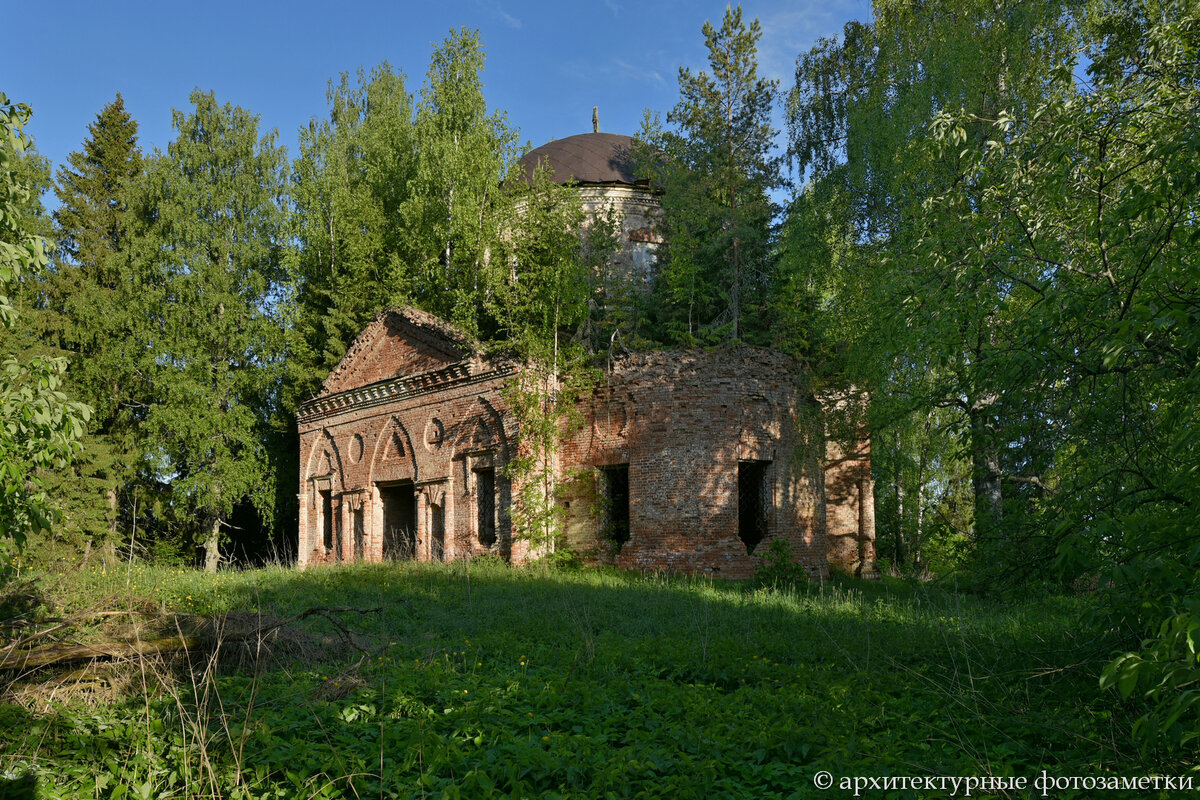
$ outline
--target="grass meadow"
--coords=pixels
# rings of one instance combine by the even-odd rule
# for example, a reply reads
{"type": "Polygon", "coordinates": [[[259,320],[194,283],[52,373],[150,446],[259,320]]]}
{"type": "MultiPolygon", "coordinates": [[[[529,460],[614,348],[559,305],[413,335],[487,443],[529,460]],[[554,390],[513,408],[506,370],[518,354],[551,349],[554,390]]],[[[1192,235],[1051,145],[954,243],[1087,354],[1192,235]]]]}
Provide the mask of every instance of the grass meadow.
{"type": "MultiPolygon", "coordinates": [[[[205,644],[182,657],[144,658],[57,675],[9,672],[0,710],[0,795],[57,798],[210,798],[575,797],[580,798],[853,797],[840,781],[857,776],[1037,776],[1124,776],[1150,773],[1128,740],[1129,720],[1114,696],[1100,693],[1096,680],[1105,657],[1076,633],[1083,598],[985,600],[942,587],[891,581],[772,587],[690,578],[459,562],[433,565],[391,564],[205,573],[138,566],[47,576],[39,582],[60,617],[100,608],[122,612],[79,629],[78,638],[112,636],[109,626],[138,618],[144,637],[204,626],[205,644]],[[813,783],[818,772],[828,771],[836,783],[824,791],[813,783]]],[[[865,789],[860,797],[946,797],[950,792],[865,789]]],[[[1087,793],[1052,790],[1046,797],[1083,797],[1087,793]]]]}

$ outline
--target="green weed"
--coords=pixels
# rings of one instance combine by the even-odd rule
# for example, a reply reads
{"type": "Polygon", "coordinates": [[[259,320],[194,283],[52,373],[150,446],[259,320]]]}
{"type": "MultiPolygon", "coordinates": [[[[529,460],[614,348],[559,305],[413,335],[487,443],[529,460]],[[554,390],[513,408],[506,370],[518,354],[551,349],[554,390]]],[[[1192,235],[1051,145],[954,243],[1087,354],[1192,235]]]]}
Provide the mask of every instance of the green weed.
{"type": "Polygon", "coordinates": [[[461,564],[350,565],[304,571],[277,569],[216,574],[159,568],[81,573],[58,589],[60,605],[147,604],[190,613],[251,612],[282,621],[315,606],[351,606],[380,612],[330,619],[315,614],[295,623],[317,647],[296,658],[283,653],[233,669],[214,659],[193,665],[184,680],[146,682],[144,692],[102,704],[51,701],[0,706],[0,723],[15,734],[0,744],[0,775],[36,777],[40,797],[790,797],[819,796],[811,777],[822,768],[838,775],[955,775],[1126,774],[1144,770],[1127,748],[1127,719],[1095,697],[1100,662],[1078,664],[1081,647],[1072,637],[1073,601],[1055,598],[1003,605],[897,581],[751,586],[695,577],[637,576],[610,570],[548,571],[480,562],[466,572],[461,564]]]}

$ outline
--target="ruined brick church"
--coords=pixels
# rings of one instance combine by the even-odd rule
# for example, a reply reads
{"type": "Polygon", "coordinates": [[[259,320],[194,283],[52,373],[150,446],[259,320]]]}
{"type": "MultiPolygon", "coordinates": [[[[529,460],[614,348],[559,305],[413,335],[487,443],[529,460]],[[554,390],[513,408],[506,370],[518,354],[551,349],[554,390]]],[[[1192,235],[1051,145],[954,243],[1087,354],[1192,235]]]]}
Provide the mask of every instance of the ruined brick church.
{"type": "MultiPolygon", "coordinates": [[[[818,399],[802,388],[803,367],[784,353],[736,343],[715,349],[640,352],[614,359],[599,386],[582,404],[583,423],[567,432],[553,469],[559,476],[566,545],[589,558],[639,570],[663,570],[739,578],[752,576],[773,541],[784,541],[812,577],[825,577],[831,563],[862,574],[874,571],[874,508],[867,433],[829,437],[826,419],[835,401],[818,399]]],[[[502,391],[523,366],[517,361],[483,355],[454,327],[422,311],[405,308],[385,311],[366,327],[314,398],[300,406],[299,562],[302,566],[332,561],[449,560],[491,553],[517,563],[541,555],[514,523],[511,507],[521,488],[506,468],[520,451],[521,433],[502,391]]],[[[521,160],[528,171],[540,164],[552,167],[554,179],[577,187],[588,212],[616,211],[622,243],[614,268],[646,276],[653,268],[657,197],[628,167],[629,137],[595,132],[562,139],[533,150],[521,160]]]]}

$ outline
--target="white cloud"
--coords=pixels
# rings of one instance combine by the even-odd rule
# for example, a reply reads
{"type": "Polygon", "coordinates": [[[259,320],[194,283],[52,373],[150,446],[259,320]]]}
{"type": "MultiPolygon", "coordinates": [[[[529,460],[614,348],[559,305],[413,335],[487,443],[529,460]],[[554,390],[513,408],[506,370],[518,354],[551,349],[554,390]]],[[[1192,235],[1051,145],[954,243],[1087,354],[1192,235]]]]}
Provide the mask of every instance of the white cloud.
{"type": "Polygon", "coordinates": [[[607,71],[615,76],[642,82],[651,81],[660,84],[667,83],[660,72],[651,68],[635,65],[621,59],[613,59],[611,67],[607,71]]]}
{"type": "Polygon", "coordinates": [[[622,82],[630,82],[640,84],[652,84],[663,87],[668,83],[661,71],[650,66],[635,64],[623,59],[614,57],[607,61],[599,64],[589,61],[571,61],[560,66],[561,73],[579,80],[593,81],[599,77],[622,82]]]}
{"type": "Polygon", "coordinates": [[[518,29],[522,28],[522,21],[518,18],[505,11],[499,4],[493,5],[493,14],[511,29],[518,29]]]}
{"type": "Polygon", "coordinates": [[[818,38],[839,36],[847,22],[854,19],[867,20],[871,18],[870,0],[828,0],[824,2],[810,1],[799,7],[793,2],[786,2],[776,8],[758,13],[763,32],[758,51],[760,72],[766,77],[778,79],[785,88],[794,80],[794,70],[797,56],[811,48],[818,38]]]}

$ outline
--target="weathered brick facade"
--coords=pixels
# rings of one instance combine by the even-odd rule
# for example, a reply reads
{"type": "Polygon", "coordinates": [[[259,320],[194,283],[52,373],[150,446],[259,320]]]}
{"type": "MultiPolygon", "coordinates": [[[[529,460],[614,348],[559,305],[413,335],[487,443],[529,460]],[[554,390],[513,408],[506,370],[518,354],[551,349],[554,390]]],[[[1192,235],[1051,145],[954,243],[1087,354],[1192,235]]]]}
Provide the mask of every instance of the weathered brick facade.
{"type": "Polygon", "coordinates": [[[820,454],[820,411],[798,388],[799,366],[783,354],[746,345],[710,350],[664,351],[636,354],[616,363],[584,412],[589,423],[565,446],[562,459],[567,468],[628,465],[629,537],[618,549],[606,542],[602,516],[588,513],[588,503],[574,501],[569,508],[573,545],[580,549],[608,546],[616,564],[636,568],[709,573],[740,578],[752,575],[772,539],[782,539],[812,574],[823,573],[826,551],[821,506],[820,454]]]}
{"type": "MultiPolygon", "coordinates": [[[[753,574],[773,541],[783,541],[813,577],[825,576],[831,561],[861,574],[874,572],[874,515],[867,431],[836,437],[826,436],[827,412],[846,403],[836,397],[821,404],[802,388],[803,366],[777,351],[737,345],[710,350],[648,352],[621,358],[607,370],[603,385],[580,403],[581,425],[566,432],[551,469],[569,544],[575,551],[629,568],[695,572],[739,578],[753,574]]],[[[528,537],[514,529],[512,509],[523,488],[505,470],[524,446],[502,389],[524,374],[519,363],[481,357],[456,330],[425,313],[408,309],[385,312],[367,327],[315,398],[298,409],[301,444],[299,555],[301,565],[331,560],[451,559],[491,552],[517,562],[533,556],[528,537]]],[[[653,280],[659,197],[632,170],[630,137],[596,132],[562,139],[531,151],[520,161],[528,173],[547,166],[557,181],[575,185],[587,216],[615,219],[620,246],[609,267],[618,283],[645,289],[653,280]]]]}
{"type": "MultiPolygon", "coordinates": [[[[607,370],[603,384],[580,404],[582,423],[563,442],[556,465],[569,545],[578,551],[626,567],[746,577],[755,572],[772,540],[784,540],[812,576],[824,576],[830,558],[850,569],[873,569],[873,521],[869,459],[865,436],[850,449],[826,444],[823,407],[801,387],[802,367],[787,356],[767,349],[736,345],[712,350],[649,352],[624,357],[607,370]]],[[[453,559],[491,552],[518,562],[534,556],[508,512],[520,488],[511,485],[505,470],[517,451],[521,436],[501,390],[522,368],[514,362],[481,358],[455,330],[423,312],[408,309],[386,312],[368,326],[316,398],[300,407],[301,463],[299,552],[301,565],[331,560],[453,559]]]]}
{"type": "Polygon", "coordinates": [[[328,560],[380,560],[385,557],[429,559],[455,558],[492,548],[507,557],[523,558],[520,547],[513,553],[506,514],[495,515],[496,543],[490,548],[479,547],[472,493],[478,476],[491,470],[498,509],[508,506],[508,488],[504,473],[517,433],[500,400],[500,387],[513,373],[514,365],[479,359],[455,331],[428,314],[410,309],[382,314],[364,331],[315,399],[301,406],[298,412],[301,446],[299,561],[301,565],[328,560]]]}

